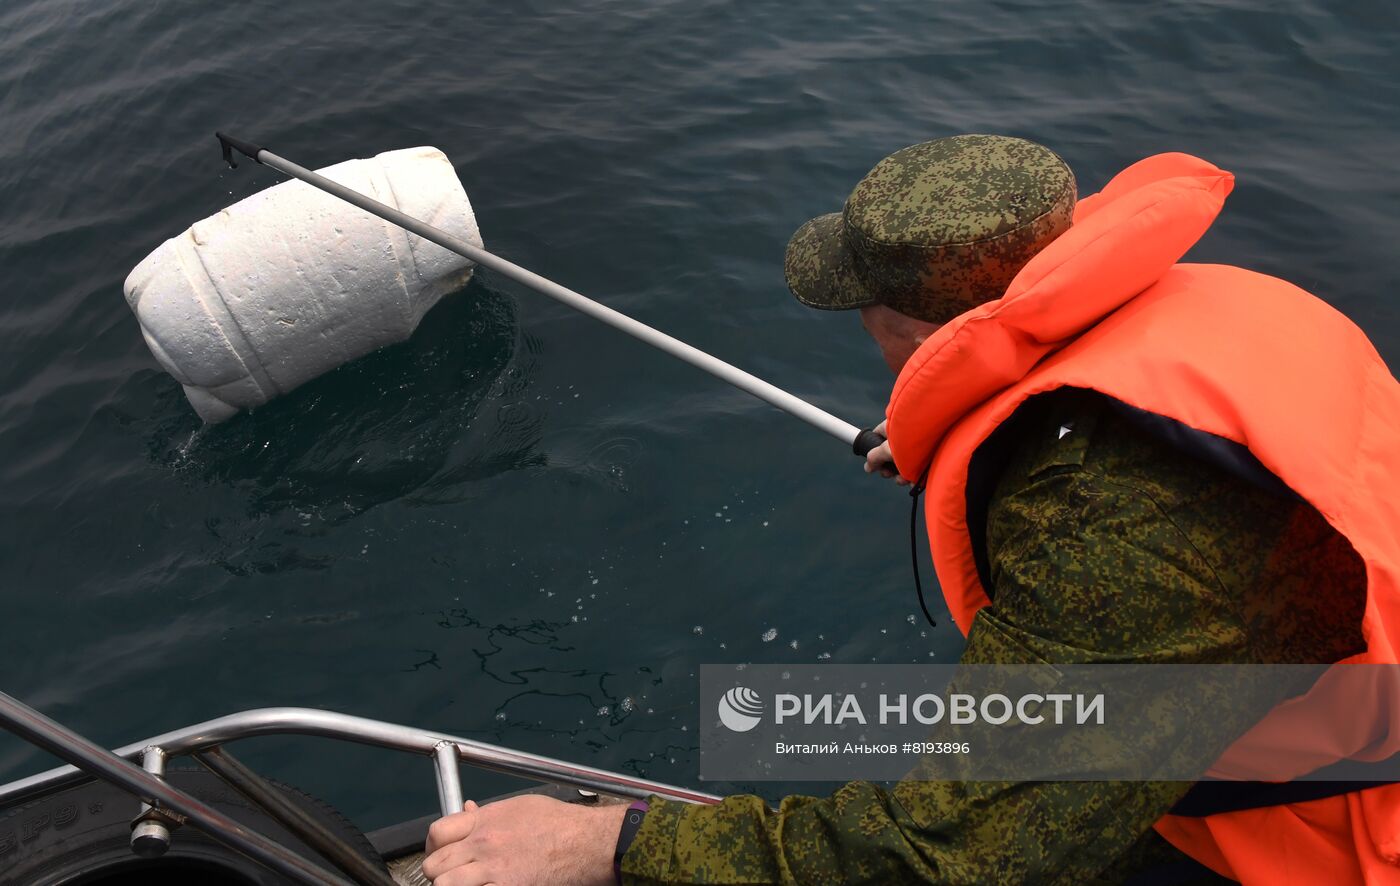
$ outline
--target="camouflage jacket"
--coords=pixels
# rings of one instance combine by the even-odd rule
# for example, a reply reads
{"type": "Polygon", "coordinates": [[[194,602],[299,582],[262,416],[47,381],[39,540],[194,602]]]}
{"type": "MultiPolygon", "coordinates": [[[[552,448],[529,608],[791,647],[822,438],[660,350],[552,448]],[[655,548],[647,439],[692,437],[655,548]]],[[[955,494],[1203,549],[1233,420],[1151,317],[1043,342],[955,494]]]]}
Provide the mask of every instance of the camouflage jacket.
{"type": "MultiPolygon", "coordinates": [[[[1309,505],[1253,486],[1176,450],[1139,429],[1103,398],[1084,392],[1056,392],[1028,405],[1020,441],[1011,453],[988,507],[986,540],[995,604],[979,612],[967,640],[962,662],[1081,662],[1258,663],[1334,661],[1360,649],[1359,623],[1364,594],[1347,598],[1354,617],[1338,618],[1338,598],[1315,593],[1318,583],[1364,588],[1361,560],[1309,505]]],[[[656,799],[623,862],[625,884],[1040,883],[1119,883],[1136,872],[1185,858],[1153,832],[1152,825],[1190,788],[1190,782],[956,782],[919,780],[917,769],[893,788],[854,781],[827,797],[786,796],[776,811],[756,796],[734,796],[713,807],[693,806],[656,799]]],[[[1255,714],[1225,712],[1188,728],[1215,730],[1226,741],[1248,729],[1255,714]]],[[[1183,737],[1167,729],[1153,736],[1163,749],[1177,746],[1183,737]]]]}

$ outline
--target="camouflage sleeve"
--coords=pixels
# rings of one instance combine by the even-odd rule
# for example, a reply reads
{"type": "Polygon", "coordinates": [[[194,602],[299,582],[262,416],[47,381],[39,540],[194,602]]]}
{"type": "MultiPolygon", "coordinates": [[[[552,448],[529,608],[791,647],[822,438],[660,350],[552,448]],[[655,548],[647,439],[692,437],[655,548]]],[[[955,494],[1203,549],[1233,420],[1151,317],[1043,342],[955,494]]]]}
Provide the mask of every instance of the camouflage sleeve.
{"type": "MultiPolygon", "coordinates": [[[[1298,524],[1296,505],[1265,494],[1139,435],[1096,405],[1066,401],[1023,430],[1028,441],[1009,458],[987,514],[987,541],[995,604],[977,615],[962,662],[1245,662],[1267,660],[1334,660],[1323,647],[1346,639],[1310,639],[1307,651],[1274,618],[1291,608],[1275,604],[1263,618],[1249,604],[1252,589],[1278,585],[1268,566],[1287,526],[1298,524]]],[[[644,884],[1021,883],[1118,883],[1136,869],[1184,859],[1151,828],[1190,786],[1185,782],[1001,783],[922,780],[917,769],[891,790],[865,782],[850,783],[828,798],[786,797],[776,811],[754,796],[732,796],[717,806],[699,807],[656,799],[623,864],[624,882],[644,884]]],[[[1189,726],[1197,740],[1205,730],[1222,745],[1248,728],[1257,712],[1227,710],[1189,726]]],[[[1167,727],[1146,738],[1165,753],[1184,741],[1180,733],[1167,727]]]]}
{"type": "Polygon", "coordinates": [[[789,795],[775,812],[756,796],[732,796],[718,806],[701,807],[653,798],[648,817],[623,861],[624,884],[862,884],[1115,883],[1134,870],[1180,860],[1181,856],[1149,829],[1189,784],[997,783],[926,782],[908,779],[891,792],[867,782],[850,782],[825,799],[789,795]]]}
{"type": "Polygon", "coordinates": [[[906,834],[918,828],[886,790],[866,782],[852,782],[825,799],[801,796],[787,796],[775,812],[758,796],[730,796],[717,806],[704,807],[652,798],[651,809],[623,861],[624,884],[894,883],[930,881],[932,872],[906,834]]]}

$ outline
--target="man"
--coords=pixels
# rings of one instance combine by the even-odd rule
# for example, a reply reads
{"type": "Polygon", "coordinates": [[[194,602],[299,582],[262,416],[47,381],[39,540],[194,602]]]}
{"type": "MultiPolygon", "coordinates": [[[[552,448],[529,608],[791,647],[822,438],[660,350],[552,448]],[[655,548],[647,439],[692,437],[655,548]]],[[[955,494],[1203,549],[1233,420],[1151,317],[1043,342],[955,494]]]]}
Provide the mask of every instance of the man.
{"type": "MultiPolygon", "coordinates": [[[[888,439],[866,466],[924,486],[934,567],[953,618],[968,635],[962,662],[1282,663],[1394,662],[1400,619],[1400,388],[1360,331],[1321,302],[1281,281],[1233,268],[1176,263],[1214,219],[1234,179],[1204,161],[1178,154],[1148,158],[1120,173],[1102,192],[1077,203],[1074,177],[1059,156],[1029,141],[993,136],[961,136],[913,145],[883,160],[856,186],[842,212],[809,221],[789,243],[785,273],[798,300],[821,309],[856,309],[898,379],[887,411],[888,439]]],[[[621,879],[629,883],[950,883],[1217,882],[1400,882],[1400,789],[1395,785],[1210,785],[1185,782],[961,783],[920,779],[918,769],[893,789],[854,781],[827,798],[787,797],[775,812],[756,797],[735,796],[708,808],[653,799],[636,832],[622,827],[622,810],[577,810],[542,799],[513,800],[448,817],[433,825],[425,871],[440,886],[474,883],[614,882],[610,856],[622,842],[621,879]]],[[[1190,737],[1231,751],[1198,759],[1200,771],[1251,755],[1249,740],[1279,712],[1222,709],[1198,722],[1168,723],[1147,738],[1144,753],[1165,755],[1190,737]]],[[[1332,759],[1400,751],[1399,707],[1381,697],[1339,721],[1332,759]]]]}

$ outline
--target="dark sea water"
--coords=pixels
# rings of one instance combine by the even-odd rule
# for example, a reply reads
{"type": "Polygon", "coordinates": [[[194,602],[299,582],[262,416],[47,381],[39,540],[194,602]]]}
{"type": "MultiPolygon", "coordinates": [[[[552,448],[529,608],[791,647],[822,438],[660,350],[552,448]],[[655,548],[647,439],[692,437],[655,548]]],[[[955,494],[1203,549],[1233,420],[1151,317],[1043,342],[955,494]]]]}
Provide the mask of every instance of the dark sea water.
{"type": "MultiPolygon", "coordinates": [[[[867,168],[896,148],[939,135],[990,131],[1030,137],[1058,149],[1091,192],[1122,166],[1158,150],[1193,151],[1238,174],[1238,190],[1193,256],[1281,275],[1314,291],[1361,324],[1392,366],[1400,357],[1400,180],[1400,7],[1388,2],[835,2],[236,2],[8,0],[0,7],[0,468],[0,686],[109,745],[253,706],[310,705],[414,724],[683,784],[697,779],[698,665],[721,662],[912,662],[955,659],[962,641],[947,622],[931,630],[919,620],[909,573],[906,495],[866,476],[842,445],[769,407],[488,272],[441,303],[411,341],[352,364],[251,415],[203,430],[175,382],[157,368],[120,293],[125,274],[164,238],[279,179],[267,168],[223,169],[212,132],[224,127],[309,167],[425,143],[448,153],[473,201],[488,248],[730,360],[863,426],[879,420],[892,379],[853,316],[805,311],[785,293],[780,262],[788,235],[809,216],[836,209],[867,168]]],[[[295,742],[254,744],[251,763],[326,796],[368,828],[435,808],[427,762],[295,742]]],[[[43,753],[0,739],[0,781],[52,765],[43,753]]]]}

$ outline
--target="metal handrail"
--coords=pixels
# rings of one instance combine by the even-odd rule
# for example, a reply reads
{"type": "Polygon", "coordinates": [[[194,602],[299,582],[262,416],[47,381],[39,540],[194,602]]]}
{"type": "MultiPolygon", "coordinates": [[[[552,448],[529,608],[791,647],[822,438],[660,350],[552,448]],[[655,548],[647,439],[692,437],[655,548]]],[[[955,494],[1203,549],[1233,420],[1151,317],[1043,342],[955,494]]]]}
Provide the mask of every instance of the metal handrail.
{"type": "MultiPolygon", "coordinates": [[[[137,759],[147,747],[159,747],[169,756],[183,756],[245,738],[273,735],[302,735],[328,738],[418,754],[435,760],[439,743],[455,746],[458,759],[470,766],[544,782],[560,783],[588,790],[642,799],[652,794],[683,802],[711,804],[720,802],[720,796],[501,747],[461,737],[366,718],[310,708],[278,707],[245,711],[157,735],[116,749],[113,753],[127,760],[137,759]]],[[[14,802],[83,780],[87,776],[74,766],[62,766],[0,786],[0,802],[14,802]]]]}
{"type": "MultiPolygon", "coordinates": [[[[175,811],[210,838],[296,882],[313,886],[352,886],[350,881],[326,870],[292,850],[252,830],[215,807],[168,784],[154,773],[112,754],[73,731],[0,691],[0,721],[8,731],[64,759],[72,760],[93,776],[121,788],[136,797],[175,811]]],[[[160,757],[152,750],[151,757],[160,757]]]]}

